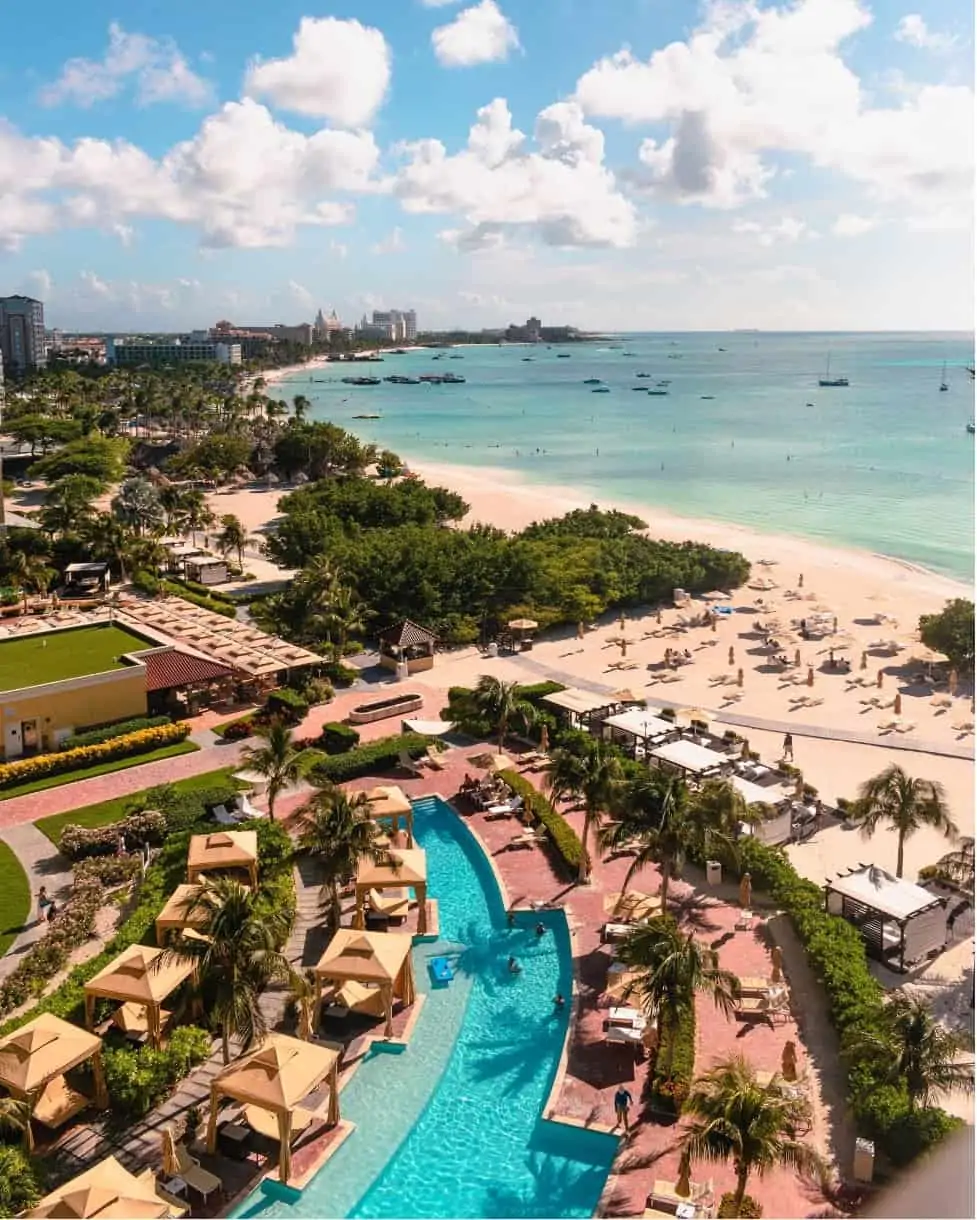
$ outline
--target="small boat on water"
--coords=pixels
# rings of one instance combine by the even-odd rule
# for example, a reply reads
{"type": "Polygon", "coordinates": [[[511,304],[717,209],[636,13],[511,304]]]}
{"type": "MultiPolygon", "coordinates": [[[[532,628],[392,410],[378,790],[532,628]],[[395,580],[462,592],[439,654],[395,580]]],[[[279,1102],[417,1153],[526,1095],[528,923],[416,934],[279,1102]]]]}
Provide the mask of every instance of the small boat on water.
{"type": "Polygon", "coordinates": [[[976,434],[975,433],[975,423],[972,421],[966,425],[967,432],[972,435],[976,434]]]}
{"type": "Polygon", "coordinates": [[[710,401],[714,400],[715,396],[711,395],[701,395],[699,399],[706,401],[710,401]]]}
{"type": "Polygon", "coordinates": [[[571,353],[558,353],[556,358],[562,359],[566,359],[570,358],[571,353]]]}
{"type": "Polygon", "coordinates": [[[381,384],[381,379],[376,377],[345,377],[341,379],[343,383],[355,386],[373,386],[381,384]]]}
{"type": "Polygon", "coordinates": [[[949,390],[949,386],[946,377],[946,372],[947,366],[944,360],[941,379],[939,388],[940,392],[945,392],[949,390]]]}
{"type": "Polygon", "coordinates": [[[590,391],[593,393],[609,393],[610,391],[609,387],[603,386],[599,386],[590,391]]]}
{"type": "Polygon", "coordinates": [[[829,353],[827,360],[825,375],[819,379],[818,383],[821,388],[843,388],[849,386],[849,381],[847,377],[836,377],[832,378],[830,372],[831,358],[829,353]]]}
{"type": "Polygon", "coordinates": [[[381,418],[381,415],[377,414],[356,414],[351,418],[361,420],[377,420],[381,418]]]}
{"type": "Polygon", "coordinates": [[[646,372],[636,372],[636,378],[641,379],[646,379],[651,377],[651,374],[646,372]]]}
{"type": "Polygon", "coordinates": [[[655,387],[657,388],[650,388],[647,392],[649,396],[667,396],[669,392],[668,389],[655,387]]]}
{"type": "Polygon", "coordinates": [[[716,349],[720,352],[725,352],[728,350],[724,347],[719,347],[716,349]]]}
{"type": "Polygon", "coordinates": [[[670,386],[672,380],[668,379],[661,379],[656,384],[660,387],[665,387],[670,386]]]}
{"type": "Polygon", "coordinates": [[[601,385],[601,379],[597,378],[588,378],[583,380],[583,384],[588,385],[601,385]]]}
{"type": "Polygon", "coordinates": [[[452,354],[449,358],[453,360],[461,360],[465,358],[464,355],[458,354],[452,354]]]}
{"type": "Polygon", "coordinates": [[[648,387],[642,386],[631,386],[632,392],[648,392],[648,387]]]}
{"type": "Polygon", "coordinates": [[[623,351],[621,355],[625,357],[629,357],[633,358],[636,357],[636,353],[629,351],[623,351]]]}
{"type": "Polygon", "coordinates": [[[522,357],[522,362],[531,362],[535,359],[532,357],[524,357],[523,359],[522,357]]]}

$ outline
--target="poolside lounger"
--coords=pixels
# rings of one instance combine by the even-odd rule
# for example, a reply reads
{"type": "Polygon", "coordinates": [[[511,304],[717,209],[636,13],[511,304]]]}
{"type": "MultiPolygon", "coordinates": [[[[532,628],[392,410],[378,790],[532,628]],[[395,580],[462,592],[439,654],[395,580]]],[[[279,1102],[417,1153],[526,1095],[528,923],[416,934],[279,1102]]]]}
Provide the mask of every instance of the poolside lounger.
{"type": "Polygon", "coordinates": [[[547,837],[545,829],[539,828],[532,830],[528,830],[516,835],[510,840],[509,849],[530,848],[536,845],[540,845],[546,842],[547,837]]]}
{"type": "Polygon", "coordinates": [[[734,926],[736,930],[747,930],[752,927],[753,913],[751,910],[741,910],[737,916],[734,926]]]}
{"type": "Polygon", "coordinates": [[[372,910],[377,914],[391,918],[401,918],[406,917],[409,911],[410,903],[409,891],[405,888],[387,889],[388,890],[370,889],[369,894],[369,903],[372,910]]]}
{"type": "Polygon", "coordinates": [[[454,969],[447,957],[440,956],[432,959],[430,963],[430,971],[435,982],[442,983],[450,982],[454,977],[454,969]]]}
{"type": "Polygon", "coordinates": [[[205,1201],[214,1191],[223,1192],[223,1182],[218,1176],[202,1168],[197,1160],[189,1152],[183,1143],[179,1143],[176,1147],[177,1163],[179,1175],[191,1189],[198,1193],[205,1201]]]}
{"type": "Polygon", "coordinates": [[[410,756],[407,750],[400,750],[398,757],[398,767],[412,776],[417,777],[422,777],[423,773],[410,756]]]}

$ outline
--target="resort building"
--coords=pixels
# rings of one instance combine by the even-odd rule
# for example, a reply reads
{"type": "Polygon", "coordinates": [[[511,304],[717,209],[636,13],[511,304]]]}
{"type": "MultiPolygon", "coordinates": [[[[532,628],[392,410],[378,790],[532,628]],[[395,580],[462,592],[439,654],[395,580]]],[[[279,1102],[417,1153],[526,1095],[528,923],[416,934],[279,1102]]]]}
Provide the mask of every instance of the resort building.
{"type": "Polygon", "coordinates": [[[15,295],[0,298],[0,355],[8,372],[22,375],[34,369],[45,368],[47,361],[43,303],[30,297],[15,295]]]}
{"type": "Polygon", "coordinates": [[[232,365],[242,364],[241,343],[215,342],[206,337],[191,335],[168,340],[142,339],[118,339],[111,337],[106,340],[106,360],[108,364],[118,366],[163,365],[182,363],[209,362],[232,365]]]}

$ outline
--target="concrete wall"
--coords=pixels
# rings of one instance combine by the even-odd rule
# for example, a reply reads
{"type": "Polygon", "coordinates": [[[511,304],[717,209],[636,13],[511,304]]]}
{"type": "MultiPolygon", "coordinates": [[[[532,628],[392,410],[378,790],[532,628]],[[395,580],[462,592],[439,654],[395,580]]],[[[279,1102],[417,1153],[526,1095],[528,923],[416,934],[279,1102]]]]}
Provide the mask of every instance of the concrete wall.
{"type": "Polygon", "coordinates": [[[121,669],[7,692],[0,699],[0,742],[3,757],[9,759],[23,755],[22,724],[33,720],[37,722],[38,753],[56,749],[61,740],[72,732],[94,725],[147,714],[147,702],[145,669],[141,664],[121,669]]]}

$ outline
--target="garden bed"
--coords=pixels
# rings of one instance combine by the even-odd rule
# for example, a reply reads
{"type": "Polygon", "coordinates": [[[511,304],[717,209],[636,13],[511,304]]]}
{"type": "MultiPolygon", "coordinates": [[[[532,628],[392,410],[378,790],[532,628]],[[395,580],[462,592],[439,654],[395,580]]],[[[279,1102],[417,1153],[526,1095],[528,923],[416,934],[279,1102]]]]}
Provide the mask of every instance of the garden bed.
{"type": "Polygon", "coordinates": [[[415,693],[405,693],[391,698],[371,701],[357,706],[350,711],[348,718],[350,724],[366,724],[393,717],[403,717],[421,709],[423,702],[423,696],[415,693]]]}

